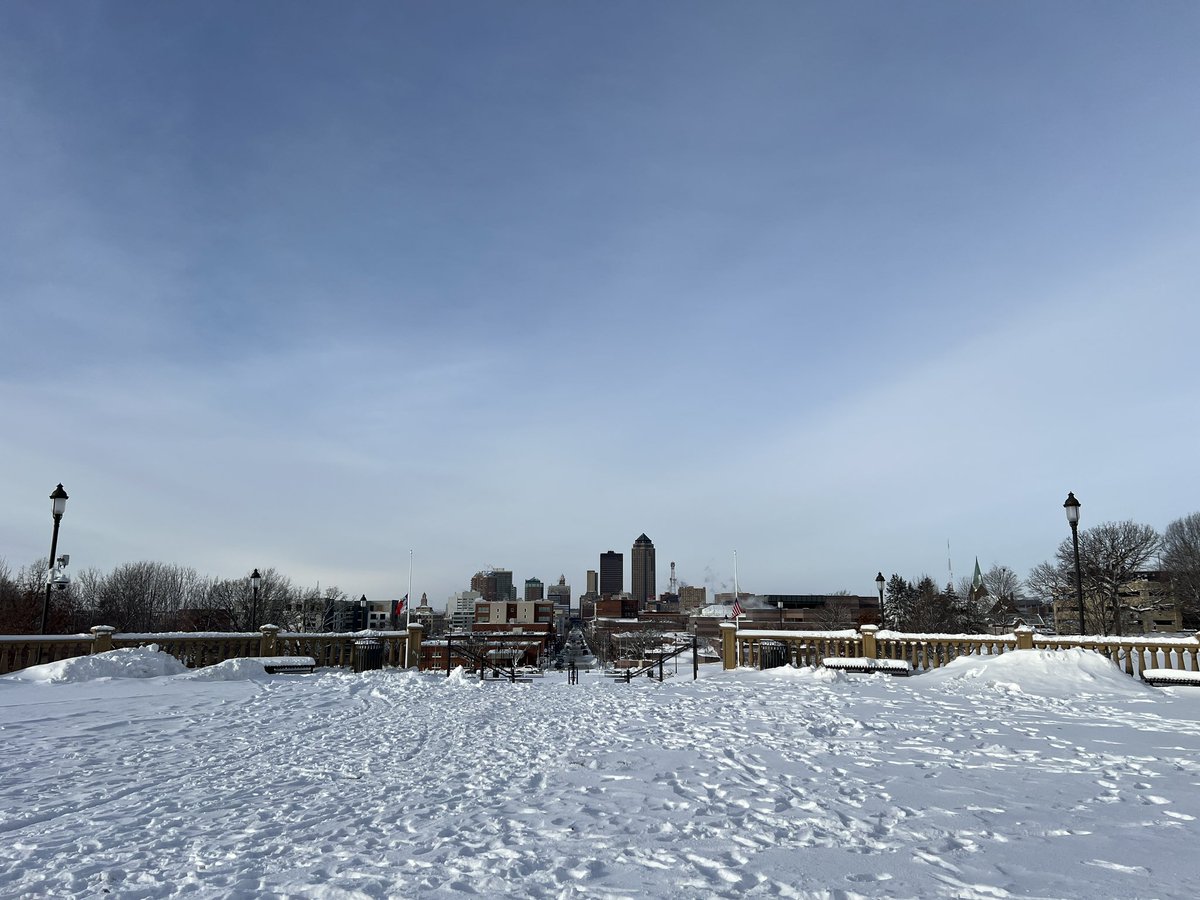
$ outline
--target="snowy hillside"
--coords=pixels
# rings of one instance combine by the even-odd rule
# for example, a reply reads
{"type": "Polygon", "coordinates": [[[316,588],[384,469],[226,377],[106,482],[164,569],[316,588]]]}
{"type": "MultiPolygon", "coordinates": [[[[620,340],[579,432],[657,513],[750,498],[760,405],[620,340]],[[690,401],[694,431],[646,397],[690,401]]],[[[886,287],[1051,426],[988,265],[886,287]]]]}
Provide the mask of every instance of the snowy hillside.
{"type": "Polygon", "coordinates": [[[182,674],[164,655],[140,649],[59,663],[0,679],[0,896],[9,897],[531,897],[1190,897],[1195,895],[1195,851],[1200,799],[1200,689],[1148,689],[1090,653],[1027,651],[961,661],[934,673],[903,679],[803,670],[721,672],[705,667],[700,681],[613,683],[589,673],[574,687],[555,674],[527,685],[482,685],[466,677],[394,672],[268,676],[246,660],[182,674]]]}

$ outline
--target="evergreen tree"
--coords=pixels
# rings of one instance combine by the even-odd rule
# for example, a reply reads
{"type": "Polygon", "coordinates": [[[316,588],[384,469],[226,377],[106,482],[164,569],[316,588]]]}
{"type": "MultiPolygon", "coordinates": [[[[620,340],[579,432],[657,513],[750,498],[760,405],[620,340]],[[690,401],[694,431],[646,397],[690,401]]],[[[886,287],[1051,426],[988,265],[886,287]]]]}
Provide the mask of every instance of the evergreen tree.
{"type": "Polygon", "coordinates": [[[977,633],[983,630],[984,623],[979,613],[979,605],[972,602],[970,597],[962,596],[949,581],[942,593],[942,606],[945,618],[942,628],[948,633],[977,633]]]}
{"type": "Polygon", "coordinates": [[[885,615],[884,628],[900,631],[908,630],[909,622],[911,616],[913,593],[912,586],[905,578],[893,573],[887,583],[885,591],[885,615]]]}
{"type": "Polygon", "coordinates": [[[944,631],[946,619],[942,594],[931,576],[926,574],[920,577],[912,588],[912,602],[908,630],[920,633],[938,633],[944,631]]]}

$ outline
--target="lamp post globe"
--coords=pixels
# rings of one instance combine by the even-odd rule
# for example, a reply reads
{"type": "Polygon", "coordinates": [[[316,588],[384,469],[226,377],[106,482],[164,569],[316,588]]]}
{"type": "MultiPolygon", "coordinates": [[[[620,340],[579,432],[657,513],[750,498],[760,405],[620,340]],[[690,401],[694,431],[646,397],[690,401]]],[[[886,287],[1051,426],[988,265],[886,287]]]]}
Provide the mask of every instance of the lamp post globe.
{"type": "Polygon", "coordinates": [[[877,587],[879,597],[880,623],[881,627],[886,627],[884,604],[884,595],[885,579],[880,570],[875,580],[877,587]]]}
{"type": "Polygon", "coordinates": [[[1073,492],[1069,492],[1066,500],[1063,505],[1069,524],[1073,527],[1077,527],[1080,516],[1080,509],[1081,503],[1075,496],[1073,492]]]}
{"type": "Polygon", "coordinates": [[[1079,632],[1082,637],[1085,630],[1085,618],[1081,576],[1078,535],[1078,525],[1080,517],[1080,503],[1073,493],[1069,492],[1068,496],[1063,505],[1072,534],[1075,571],[1075,582],[1079,621],[1079,632]]]}
{"type": "Polygon", "coordinates": [[[52,503],[52,515],[56,521],[61,518],[65,512],[66,502],[69,498],[60,482],[50,496],[52,503]]]}
{"type": "Polygon", "coordinates": [[[257,628],[259,587],[262,576],[255,567],[250,576],[250,580],[252,587],[253,598],[252,603],[252,612],[251,616],[252,622],[252,628],[257,628]]]}

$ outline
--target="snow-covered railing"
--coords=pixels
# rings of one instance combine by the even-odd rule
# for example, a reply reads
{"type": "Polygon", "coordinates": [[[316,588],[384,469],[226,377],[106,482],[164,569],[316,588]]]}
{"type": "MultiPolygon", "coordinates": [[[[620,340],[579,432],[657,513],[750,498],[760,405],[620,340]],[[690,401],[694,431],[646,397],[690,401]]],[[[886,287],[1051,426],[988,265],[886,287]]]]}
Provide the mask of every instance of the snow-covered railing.
{"type": "MultiPolygon", "coordinates": [[[[853,658],[862,656],[861,635],[853,630],[825,631],[807,631],[756,629],[735,630],[733,625],[722,625],[723,637],[731,633],[735,634],[736,665],[764,668],[789,664],[799,666],[816,666],[826,657],[842,657],[853,658]]],[[[725,668],[732,668],[727,657],[725,668]]]]}
{"type": "MultiPolygon", "coordinates": [[[[109,649],[118,649],[156,645],[160,651],[171,654],[190,668],[198,668],[227,660],[276,654],[261,652],[267,636],[263,633],[196,632],[122,633],[112,632],[109,636],[109,649]]],[[[94,652],[101,652],[98,646],[94,652]]]]}
{"type": "Polygon", "coordinates": [[[0,635],[0,674],[5,674],[38,664],[57,661],[91,653],[93,634],[77,634],[73,635],[0,635]]]}
{"type": "Polygon", "coordinates": [[[412,665],[418,665],[420,639],[414,642],[415,653],[408,656],[408,633],[399,631],[387,632],[368,631],[349,634],[339,633],[312,633],[280,632],[277,637],[278,653],[297,656],[309,656],[316,659],[318,667],[352,667],[355,642],[368,637],[381,643],[383,648],[383,665],[391,667],[404,667],[408,658],[412,659],[412,665]]]}
{"type": "Polygon", "coordinates": [[[1055,650],[1081,648],[1095,650],[1112,660],[1131,676],[1147,668],[1160,668],[1200,672],[1200,633],[1191,636],[1123,637],[1038,636],[1029,628],[1022,626],[1009,635],[923,634],[882,630],[873,625],[864,625],[857,631],[814,631],[739,629],[732,623],[722,623],[722,661],[725,669],[747,666],[759,668],[789,664],[801,666],[819,664],[823,657],[903,660],[919,671],[940,667],[963,655],[995,655],[1012,650],[1037,648],[1055,650]]]}
{"type": "Polygon", "coordinates": [[[1007,635],[964,635],[910,633],[880,630],[876,632],[877,658],[907,661],[914,670],[922,671],[942,666],[961,656],[978,655],[997,655],[1020,647],[1020,635],[1014,632],[1007,635]]]}
{"type": "Polygon", "coordinates": [[[120,633],[110,626],[94,626],[89,634],[65,635],[18,635],[0,636],[0,675],[30,666],[116,649],[154,645],[193,668],[210,665],[230,659],[283,656],[305,656],[314,658],[319,667],[353,667],[356,642],[368,637],[383,645],[383,665],[401,667],[416,665],[420,655],[422,625],[413,622],[406,631],[337,633],[305,633],[285,632],[275,625],[262,625],[258,632],[194,632],[120,633]]]}
{"type": "Polygon", "coordinates": [[[1200,671],[1200,633],[1191,636],[1119,637],[1034,636],[1034,646],[1044,649],[1064,649],[1074,647],[1081,647],[1094,650],[1106,656],[1130,675],[1138,675],[1146,669],[1168,669],[1193,672],[1200,671]]]}

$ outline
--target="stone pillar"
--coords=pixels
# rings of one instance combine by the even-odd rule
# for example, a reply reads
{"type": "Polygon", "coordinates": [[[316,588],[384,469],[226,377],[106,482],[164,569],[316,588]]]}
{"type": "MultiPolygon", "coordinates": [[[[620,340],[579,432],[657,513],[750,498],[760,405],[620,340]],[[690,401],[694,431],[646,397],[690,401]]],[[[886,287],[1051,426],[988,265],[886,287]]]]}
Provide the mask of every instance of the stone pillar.
{"type": "Polygon", "coordinates": [[[105,625],[92,626],[90,630],[93,635],[92,652],[94,654],[113,650],[112,635],[116,630],[114,627],[105,625]]]}
{"type": "Polygon", "coordinates": [[[878,659],[877,642],[876,635],[879,629],[877,625],[871,624],[863,624],[859,629],[861,636],[862,656],[865,658],[874,659],[878,659]]]}
{"type": "Polygon", "coordinates": [[[277,635],[280,630],[279,626],[269,624],[260,626],[260,642],[259,655],[265,657],[272,657],[277,655],[277,635]]]}
{"type": "Polygon", "coordinates": [[[1023,625],[1016,628],[1014,631],[1016,638],[1018,650],[1025,649],[1034,649],[1033,639],[1034,631],[1030,626],[1023,625]]]}
{"type": "Polygon", "coordinates": [[[410,622],[408,626],[408,639],[406,643],[406,667],[420,667],[421,655],[421,646],[423,631],[423,625],[417,622],[410,622]]]}
{"type": "Polygon", "coordinates": [[[721,633],[721,656],[723,669],[728,670],[737,668],[736,649],[736,637],[737,627],[735,623],[723,622],[720,625],[721,633]]]}

